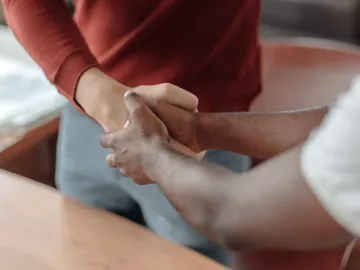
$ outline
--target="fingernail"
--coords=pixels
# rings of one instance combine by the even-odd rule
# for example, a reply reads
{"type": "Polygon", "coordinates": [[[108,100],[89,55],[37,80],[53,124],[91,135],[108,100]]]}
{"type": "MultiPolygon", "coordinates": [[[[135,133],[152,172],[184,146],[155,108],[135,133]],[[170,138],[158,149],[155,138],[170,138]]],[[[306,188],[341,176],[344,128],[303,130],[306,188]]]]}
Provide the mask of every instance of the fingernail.
{"type": "Polygon", "coordinates": [[[125,100],[131,97],[134,93],[135,92],[129,90],[124,93],[124,98],[125,100]]]}
{"type": "Polygon", "coordinates": [[[114,164],[115,162],[115,155],[112,153],[108,154],[106,157],[106,161],[110,164],[114,164]]]}

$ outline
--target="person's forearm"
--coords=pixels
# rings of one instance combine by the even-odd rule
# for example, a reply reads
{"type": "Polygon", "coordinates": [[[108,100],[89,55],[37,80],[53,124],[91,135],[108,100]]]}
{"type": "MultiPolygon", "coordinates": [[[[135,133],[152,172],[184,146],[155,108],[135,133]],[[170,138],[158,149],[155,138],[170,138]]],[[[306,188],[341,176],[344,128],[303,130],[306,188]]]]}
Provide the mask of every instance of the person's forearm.
{"type": "Polygon", "coordinates": [[[101,71],[97,61],[90,51],[63,0],[42,1],[36,0],[2,0],[8,24],[14,32],[16,36],[35,61],[40,65],[47,77],[72,104],[87,114],[95,120],[107,131],[114,131],[122,128],[127,118],[122,96],[126,90],[125,86],[117,82],[101,71]]]}
{"type": "Polygon", "coordinates": [[[253,157],[265,159],[276,155],[304,142],[313,128],[319,125],[328,111],[329,105],[315,108],[303,110],[283,112],[245,113],[200,113],[197,117],[196,121],[198,128],[198,142],[203,149],[220,149],[232,151],[253,157]]]}
{"type": "MultiPolygon", "coordinates": [[[[149,151],[143,155],[145,173],[157,184],[181,215],[193,226],[203,233],[208,235],[212,239],[217,238],[211,227],[218,214],[218,209],[224,196],[222,192],[225,182],[232,178],[235,174],[223,168],[213,164],[209,164],[180,154],[164,146],[158,147],[151,147],[149,151]]],[[[221,242],[220,238],[214,240],[221,242]]]]}
{"type": "Polygon", "coordinates": [[[163,147],[153,149],[144,162],[146,172],[154,182],[158,185],[182,216],[191,224],[201,232],[218,243],[234,250],[246,248],[272,248],[298,250],[317,249],[331,247],[343,244],[350,239],[348,234],[325,212],[306,184],[299,170],[299,159],[300,149],[295,149],[262,165],[247,174],[236,174],[215,165],[187,158],[163,147]]]}
{"type": "Polygon", "coordinates": [[[87,114],[97,121],[108,132],[122,129],[127,119],[127,111],[123,100],[123,96],[126,91],[127,87],[114,80],[105,74],[98,68],[91,68],[84,72],[80,78],[76,88],[75,100],[87,114]]]}
{"type": "Polygon", "coordinates": [[[277,249],[294,250],[312,250],[325,249],[345,246],[351,239],[350,234],[343,229],[329,214],[322,206],[306,182],[300,168],[301,147],[299,146],[271,159],[250,171],[234,179],[231,184],[227,184],[225,202],[223,207],[219,210],[218,223],[219,233],[228,247],[234,250],[245,248],[277,249]]]}

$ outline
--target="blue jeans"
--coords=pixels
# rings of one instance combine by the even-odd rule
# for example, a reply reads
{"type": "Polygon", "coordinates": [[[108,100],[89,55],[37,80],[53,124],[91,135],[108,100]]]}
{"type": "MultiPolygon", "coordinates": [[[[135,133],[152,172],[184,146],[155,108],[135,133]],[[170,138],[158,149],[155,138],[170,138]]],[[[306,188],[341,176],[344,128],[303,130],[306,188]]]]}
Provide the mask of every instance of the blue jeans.
{"type": "MultiPolygon", "coordinates": [[[[176,211],[156,185],[140,186],[121,174],[118,169],[109,168],[104,158],[110,149],[103,149],[99,143],[100,135],[104,133],[101,127],[92,120],[76,111],[72,106],[68,105],[63,112],[59,136],[57,156],[57,186],[65,194],[86,204],[114,212],[132,219],[136,219],[132,212],[140,207],[145,224],[158,235],[194,249],[224,264],[229,264],[229,255],[227,251],[213,243],[189,226],[176,211]]],[[[209,150],[204,159],[238,172],[247,170],[249,166],[249,161],[247,157],[228,152],[213,150],[209,150]]]]}

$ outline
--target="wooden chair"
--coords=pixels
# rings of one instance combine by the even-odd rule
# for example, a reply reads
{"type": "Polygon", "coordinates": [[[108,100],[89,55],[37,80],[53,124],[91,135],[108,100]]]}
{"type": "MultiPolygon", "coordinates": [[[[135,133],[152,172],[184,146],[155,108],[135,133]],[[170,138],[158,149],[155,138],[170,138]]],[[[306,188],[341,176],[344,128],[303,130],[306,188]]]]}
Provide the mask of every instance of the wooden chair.
{"type": "MultiPolygon", "coordinates": [[[[360,52],[355,47],[326,41],[310,39],[293,39],[288,41],[268,41],[263,43],[263,81],[264,85],[262,94],[257,98],[251,107],[251,111],[273,111],[297,109],[320,105],[333,103],[341,92],[346,91],[353,77],[360,72],[360,52]]],[[[249,252],[238,256],[237,261],[245,266],[245,270],[321,270],[339,270],[345,249],[322,252],[310,252],[306,253],[296,252],[249,252]]]]}
{"type": "Polygon", "coordinates": [[[314,39],[293,39],[289,41],[268,41],[263,43],[262,55],[263,59],[263,92],[255,101],[252,105],[251,111],[284,110],[302,108],[324,104],[333,103],[341,92],[346,91],[352,79],[356,74],[360,74],[360,50],[353,46],[333,42],[314,39]]]}

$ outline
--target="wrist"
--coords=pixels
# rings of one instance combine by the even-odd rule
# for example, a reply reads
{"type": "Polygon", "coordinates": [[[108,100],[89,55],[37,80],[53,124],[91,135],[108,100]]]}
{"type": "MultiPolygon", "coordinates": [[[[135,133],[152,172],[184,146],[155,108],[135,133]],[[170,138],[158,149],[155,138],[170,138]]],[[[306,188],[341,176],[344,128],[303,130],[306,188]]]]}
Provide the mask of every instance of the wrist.
{"type": "Polygon", "coordinates": [[[86,71],[83,74],[80,78],[76,90],[75,99],[84,110],[88,114],[93,117],[97,114],[106,109],[107,102],[108,98],[105,97],[109,94],[112,95],[113,90],[118,91],[124,94],[126,90],[126,87],[115,81],[104,73],[98,68],[91,68],[86,71]]]}
{"type": "Polygon", "coordinates": [[[141,156],[141,161],[142,167],[144,171],[157,185],[160,180],[159,174],[164,173],[160,168],[169,162],[168,154],[171,148],[170,148],[168,143],[162,140],[158,139],[151,139],[146,141],[146,146],[141,156]]]}
{"type": "Polygon", "coordinates": [[[91,105],[93,100],[94,100],[93,96],[95,94],[93,90],[96,89],[96,85],[101,81],[102,81],[105,74],[99,69],[97,68],[91,68],[87,70],[80,76],[80,77],[76,86],[75,95],[75,99],[78,104],[83,108],[85,112],[89,113],[90,110],[91,112],[91,105]]]}
{"type": "Polygon", "coordinates": [[[155,168],[158,161],[156,160],[158,159],[164,143],[157,140],[147,139],[145,142],[145,146],[142,151],[141,158],[141,164],[144,171],[149,176],[153,174],[154,166],[155,168]]]}
{"type": "Polygon", "coordinates": [[[210,119],[209,118],[209,114],[205,113],[196,113],[194,117],[194,123],[196,130],[196,139],[199,146],[202,150],[208,149],[212,149],[213,148],[212,141],[212,136],[211,132],[215,132],[213,130],[209,129],[209,125],[210,125],[212,120],[210,119]]]}
{"type": "Polygon", "coordinates": [[[123,96],[127,88],[123,85],[114,80],[97,68],[92,68],[83,73],[83,74],[80,78],[76,90],[75,99],[87,114],[98,122],[108,131],[112,131],[117,129],[125,124],[127,117],[127,111],[123,100],[123,96]],[[117,121],[117,123],[110,123],[113,121],[117,121]]]}

